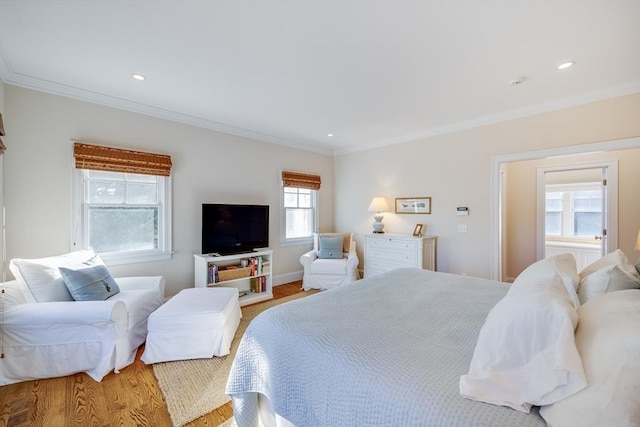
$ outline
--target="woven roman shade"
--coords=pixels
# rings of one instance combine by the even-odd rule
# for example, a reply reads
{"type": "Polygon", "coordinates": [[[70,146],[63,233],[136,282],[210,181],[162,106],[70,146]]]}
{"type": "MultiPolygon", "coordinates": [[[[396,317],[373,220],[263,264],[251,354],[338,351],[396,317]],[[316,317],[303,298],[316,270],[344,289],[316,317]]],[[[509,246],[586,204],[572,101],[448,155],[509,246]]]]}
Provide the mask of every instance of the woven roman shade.
{"type": "Polygon", "coordinates": [[[79,169],[86,169],[115,172],[120,172],[162,176],[169,176],[172,164],[170,155],[158,154],[116,148],[92,145],[76,142],[74,148],[75,167],[79,169]]]}
{"type": "Polygon", "coordinates": [[[319,190],[321,186],[321,177],[317,175],[306,174],[294,172],[282,171],[282,176],[283,186],[287,187],[302,188],[317,190],[319,190]]]}

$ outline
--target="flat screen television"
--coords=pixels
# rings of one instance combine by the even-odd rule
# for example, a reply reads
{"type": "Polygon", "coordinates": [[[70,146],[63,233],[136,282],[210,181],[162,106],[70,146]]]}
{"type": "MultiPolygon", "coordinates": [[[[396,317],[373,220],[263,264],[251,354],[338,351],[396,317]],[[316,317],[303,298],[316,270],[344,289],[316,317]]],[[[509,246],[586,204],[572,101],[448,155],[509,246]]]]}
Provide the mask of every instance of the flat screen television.
{"type": "Polygon", "coordinates": [[[234,254],[253,251],[259,248],[265,248],[269,246],[269,205],[219,204],[210,204],[204,203],[202,207],[202,253],[223,255],[234,254]]]}

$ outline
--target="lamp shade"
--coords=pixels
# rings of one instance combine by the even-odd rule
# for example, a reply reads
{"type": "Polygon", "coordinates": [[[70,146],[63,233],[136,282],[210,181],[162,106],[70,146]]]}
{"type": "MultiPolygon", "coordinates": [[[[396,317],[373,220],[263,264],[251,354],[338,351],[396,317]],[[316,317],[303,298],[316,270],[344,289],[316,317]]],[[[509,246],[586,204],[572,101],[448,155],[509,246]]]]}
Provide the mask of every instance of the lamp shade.
{"type": "Polygon", "coordinates": [[[370,212],[386,212],[390,210],[389,206],[385,199],[382,197],[374,197],[371,202],[368,208],[369,213],[370,212]]]}

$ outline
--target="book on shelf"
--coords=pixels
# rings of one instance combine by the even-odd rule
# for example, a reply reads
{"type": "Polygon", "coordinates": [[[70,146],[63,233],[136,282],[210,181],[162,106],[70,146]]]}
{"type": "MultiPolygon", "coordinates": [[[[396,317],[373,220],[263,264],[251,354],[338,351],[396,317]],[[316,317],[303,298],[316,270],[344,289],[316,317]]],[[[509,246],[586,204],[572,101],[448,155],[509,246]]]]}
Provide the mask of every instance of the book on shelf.
{"type": "Polygon", "coordinates": [[[254,257],[248,258],[248,266],[251,267],[251,271],[250,275],[255,276],[263,274],[263,257],[261,256],[256,256],[258,257],[254,257]]]}
{"type": "Polygon", "coordinates": [[[259,276],[255,277],[250,278],[250,291],[254,293],[258,293],[265,292],[266,290],[266,277],[264,276],[259,276]]]}
{"type": "Polygon", "coordinates": [[[207,282],[210,284],[217,283],[218,281],[218,271],[219,269],[217,264],[213,263],[209,263],[208,266],[208,273],[207,282]]]}

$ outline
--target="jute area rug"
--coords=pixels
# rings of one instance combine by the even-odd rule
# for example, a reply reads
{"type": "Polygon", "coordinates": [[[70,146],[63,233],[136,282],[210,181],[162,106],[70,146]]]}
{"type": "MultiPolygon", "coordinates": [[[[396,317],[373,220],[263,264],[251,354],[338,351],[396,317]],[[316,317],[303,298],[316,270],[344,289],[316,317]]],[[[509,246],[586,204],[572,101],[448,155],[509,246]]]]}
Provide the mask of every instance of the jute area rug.
{"type": "Polygon", "coordinates": [[[199,359],[153,364],[153,370],[167,405],[168,411],[174,426],[181,426],[208,413],[230,401],[229,397],[225,393],[227,378],[241,338],[251,320],[261,312],[277,305],[313,294],[316,290],[297,293],[293,295],[241,308],[243,316],[232,342],[230,355],[205,359],[199,359]]]}

